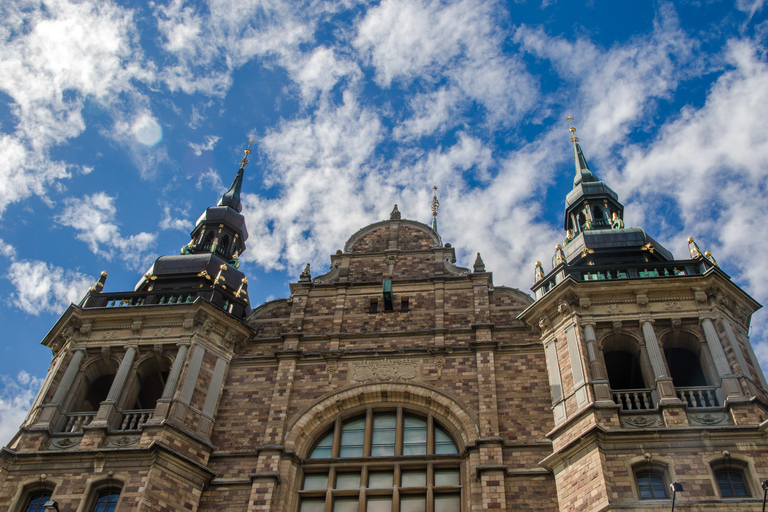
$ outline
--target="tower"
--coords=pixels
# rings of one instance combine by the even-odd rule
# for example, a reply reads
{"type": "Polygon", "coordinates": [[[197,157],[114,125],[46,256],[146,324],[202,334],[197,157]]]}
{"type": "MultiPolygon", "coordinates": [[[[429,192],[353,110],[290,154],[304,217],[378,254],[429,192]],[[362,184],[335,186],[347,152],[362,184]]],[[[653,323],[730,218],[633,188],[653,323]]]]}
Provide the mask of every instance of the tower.
{"type": "Polygon", "coordinates": [[[752,510],[762,496],[760,485],[768,470],[765,457],[766,382],[748,339],[750,317],[760,306],[721,270],[709,252],[702,254],[692,237],[688,239],[690,256],[679,260],[639,228],[625,227],[619,196],[590,170],[574,130],[571,126],[576,171],[573,190],[566,196],[564,225],[567,237],[556,248],[548,275],[537,262],[534,287],[535,302],[520,317],[539,332],[546,356],[555,426],[549,434],[554,452],[541,463],[555,474],[560,510],[639,510],[666,509],[670,499],[669,483],[680,482],[686,492],[676,499],[688,510],[725,510],[713,504],[725,502],[728,510],[752,510]]]}
{"type": "Polygon", "coordinates": [[[230,188],[216,206],[207,208],[192,231],[192,241],[177,255],[158,258],[132,291],[105,293],[106,271],[78,305],[71,305],[42,342],[53,351],[53,360],[46,379],[21,430],[3,451],[0,461],[0,502],[6,510],[27,510],[29,504],[55,499],[63,511],[120,510],[197,510],[202,492],[214,476],[207,463],[213,449],[211,437],[224,380],[236,350],[253,334],[243,320],[250,311],[246,278],[239,269],[238,255],[244,251],[247,235],[239,198],[249,149],[230,188]]]}

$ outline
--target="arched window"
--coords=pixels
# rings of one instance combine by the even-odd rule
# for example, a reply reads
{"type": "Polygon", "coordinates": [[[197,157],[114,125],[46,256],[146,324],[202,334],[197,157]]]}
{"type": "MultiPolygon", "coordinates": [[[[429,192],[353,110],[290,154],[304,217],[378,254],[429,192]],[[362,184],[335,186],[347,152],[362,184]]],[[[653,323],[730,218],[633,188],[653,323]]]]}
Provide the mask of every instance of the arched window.
{"type": "Polygon", "coordinates": [[[24,510],[26,512],[45,512],[44,504],[51,499],[51,492],[46,490],[44,491],[39,491],[34,493],[29,496],[26,507],[24,510]]]}
{"type": "Polygon", "coordinates": [[[74,412],[98,411],[100,405],[107,397],[115,376],[114,374],[107,374],[99,377],[92,381],[84,398],[74,412]]]}
{"type": "Polygon", "coordinates": [[[646,388],[641,370],[639,358],[637,354],[624,350],[615,350],[604,354],[609,381],[611,389],[617,390],[628,389],[637,389],[646,388]]]}
{"type": "Polygon", "coordinates": [[[660,499],[667,498],[667,487],[665,481],[663,472],[654,470],[641,470],[636,473],[636,477],[640,499],[660,499]]]}
{"type": "Polygon", "coordinates": [[[724,498],[731,497],[749,497],[750,495],[749,490],[745,481],[743,473],[739,470],[732,469],[730,470],[720,470],[715,473],[716,480],[722,497],[724,498]]]}
{"type": "Polygon", "coordinates": [[[99,490],[91,512],[114,512],[118,502],[121,490],[118,488],[110,488],[99,490]]]}
{"type": "Polygon", "coordinates": [[[336,512],[389,512],[394,509],[403,512],[424,512],[431,510],[442,512],[460,512],[462,481],[457,447],[450,434],[429,415],[424,416],[398,410],[368,410],[363,414],[344,420],[338,419],[335,424],[311,449],[303,467],[304,476],[300,492],[300,512],[321,512],[325,510],[336,512]]]}

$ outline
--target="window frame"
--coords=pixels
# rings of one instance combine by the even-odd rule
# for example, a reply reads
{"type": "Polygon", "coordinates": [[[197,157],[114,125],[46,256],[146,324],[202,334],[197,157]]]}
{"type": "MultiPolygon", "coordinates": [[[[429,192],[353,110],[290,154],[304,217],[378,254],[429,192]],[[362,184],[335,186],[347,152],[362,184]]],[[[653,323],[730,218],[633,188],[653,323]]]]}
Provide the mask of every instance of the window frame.
{"type": "Polygon", "coordinates": [[[118,499],[115,505],[115,510],[120,510],[123,497],[123,490],[125,486],[125,482],[121,478],[107,476],[99,479],[90,480],[86,483],[86,487],[83,494],[86,498],[81,501],[79,506],[76,512],[93,512],[100,494],[110,490],[114,490],[118,492],[118,499]]]}
{"type": "Polygon", "coordinates": [[[461,456],[461,446],[457,442],[455,433],[445,426],[445,422],[441,420],[436,421],[432,413],[396,406],[390,407],[376,407],[358,408],[336,418],[332,427],[323,430],[309,447],[296,478],[297,490],[294,511],[301,512],[304,501],[313,500],[318,504],[323,503],[323,512],[333,512],[338,499],[350,498],[357,501],[357,512],[366,512],[369,500],[373,498],[388,498],[392,500],[392,510],[400,510],[401,499],[414,496],[423,496],[425,500],[425,512],[435,512],[435,496],[455,495],[458,500],[459,510],[465,510],[465,465],[461,456]],[[377,413],[389,413],[395,412],[396,422],[394,455],[371,456],[374,418],[377,413]],[[340,457],[343,424],[347,421],[365,417],[363,457],[340,457]],[[426,419],[426,454],[403,455],[406,416],[426,419]],[[437,427],[450,438],[456,449],[456,454],[435,454],[435,431],[437,427]],[[310,458],[317,445],[332,432],[331,458],[310,458]],[[435,485],[435,474],[441,470],[457,471],[459,485],[435,485]],[[370,487],[370,475],[378,471],[392,472],[392,485],[381,487],[370,487]],[[359,473],[361,484],[354,488],[347,486],[338,489],[339,475],[346,473],[359,473]],[[304,490],[306,478],[311,475],[327,475],[326,487],[321,489],[304,490]],[[425,476],[424,485],[411,486],[404,485],[403,476],[408,471],[422,472],[425,476]]]}
{"type": "Polygon", "coordinates": [[[728,500],[738,500],[748,498],[752,498],[756,496],[755,490],[751,480],[751,474],[749,470],[749,464],[746,462],[728,457],[729,458],[716,460],[710,464],[713,484],[717,493],[721,499],[728,500]],[[724,472],[741,474],[742,482],[746,489],[747,494],[743,496],[724,496],[717,477],[724,472]]]}
{"type": "Polygon", "coordinates": [[[24,501],[24,505],[22,510],[25,512],[45,512],[44,503],[51,500],[53,493],[51,489],[47,488],[42,488],[27,492],[24,501]],[[41,497],[48,498],[41,503],[36,505],[35,509],[30,509],[32,500],[40,498],[41,497]]]}

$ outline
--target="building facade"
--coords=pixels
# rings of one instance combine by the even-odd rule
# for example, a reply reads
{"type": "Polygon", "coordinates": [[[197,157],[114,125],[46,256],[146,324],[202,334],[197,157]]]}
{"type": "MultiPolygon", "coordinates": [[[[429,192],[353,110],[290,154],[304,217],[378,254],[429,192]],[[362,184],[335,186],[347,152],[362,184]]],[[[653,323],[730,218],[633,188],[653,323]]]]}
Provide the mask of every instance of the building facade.
{"type": "Polygon", "coordinates": [[[673,497],[668,485],[678,481],[684,490],[675,495],[677,510],[756,510],[762,502],[761,482],[768,477],[768,388],[747,336],[751,314],[760,307],[690,240],[691,258],[678,260],[640,229],[623,227],[623,208],[614,191],[593,175],[574,136],[576,177],[565,206],[566,240],[557,247],[550,273],[537,264],[533,295],[495,284],[478,253],[472,269],[456,266],[455,250],[430,226],[402,218],[396,206],[388,219],[360,229],[331,258],[330,272],[312,278],[309,265],[291,287],[291,296],[250,308],[246,278],[237,268],[248,237],[239,203],[245,159],[229,191],[201,216],[180,255],[160,257],[131,292],[104,292],[105,273],[79,305],[71,305],[42,342],[54,353],[48,375],[20,431],[0,454],[0,507],[12,511],[40,511],[52,500],[61,512],[123,511],[462,512],[490,509],[529,511],[668,510],[673,497]]]}

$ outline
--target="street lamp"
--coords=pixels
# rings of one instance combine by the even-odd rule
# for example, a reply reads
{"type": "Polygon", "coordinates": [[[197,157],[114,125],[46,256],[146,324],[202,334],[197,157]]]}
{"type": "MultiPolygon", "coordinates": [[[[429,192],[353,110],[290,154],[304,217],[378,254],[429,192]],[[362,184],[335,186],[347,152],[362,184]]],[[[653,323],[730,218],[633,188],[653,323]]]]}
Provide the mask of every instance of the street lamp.
{"type": "Polygon", "coordinates": [[[672,512],[674,512],[676,496],[677,491],[678,492],[683,492],[683,487],[680,483],[676,482],[672,482],[674,483],[670,484],[670,489],[672,493],[672,512]]]}
{"type": "Polygon", "coordinates": [[[58,503],[54,500],[49,500],[44,504],[44,508],[46,512],[59,512],[58,503]]]}
{"type": "Polygon", "coordinates": [[[764,492],[764,496],[763,503],[762,511],[765,512],[766,510],[766,499],[768,496],[768,480],[765,480],[761,482],[761,486],[764,492]]]}

